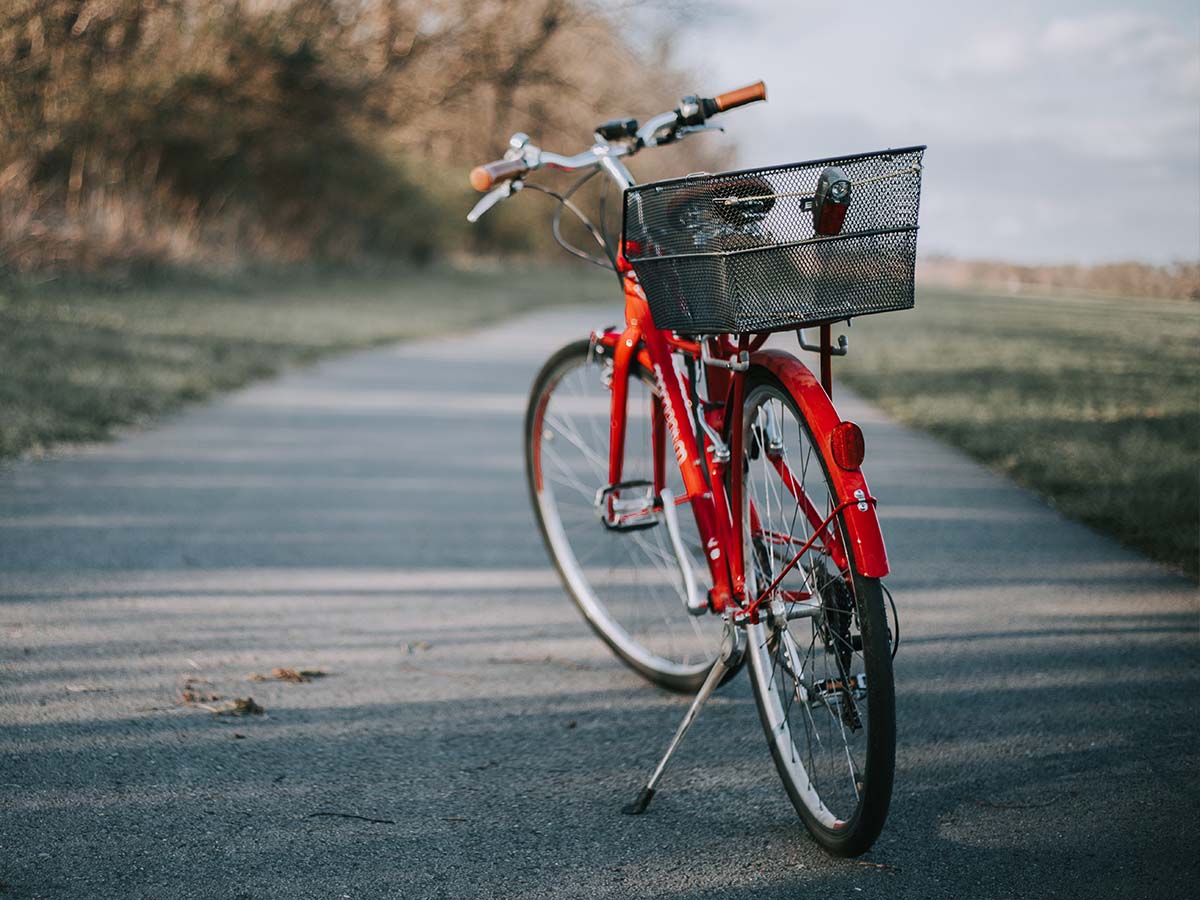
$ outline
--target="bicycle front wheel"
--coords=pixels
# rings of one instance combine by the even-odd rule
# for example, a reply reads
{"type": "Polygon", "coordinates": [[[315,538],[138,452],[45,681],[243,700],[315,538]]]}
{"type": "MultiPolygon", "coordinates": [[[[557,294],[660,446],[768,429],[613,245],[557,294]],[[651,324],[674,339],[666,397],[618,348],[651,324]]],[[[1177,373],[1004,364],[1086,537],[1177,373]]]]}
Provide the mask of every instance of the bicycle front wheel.
{"type": "MultiPolygon", "coordinates": [[[[777,587],[775,612],[747,629],[753,690],[770,749],[786,790],[807,829],[821,845],[836,855],[855,856],[867,851],[883,827],[891,797],[895,751],[895,719],[890,637],[880,582],[855,573],[853,550],[839,513],[777,587]]],[[[752,596],[772,585],[840,501],[799,405],[782,384],[765,372],[753,372],[747,385],[744,418],[744,540],[748,591],[752,596]]]]}
{"type": "MultiPolygon", "coordinates": [[[[604,525],[599,495],[608,481],[612,364],[607,355],[597,353],[587,340],[565,346],[546,363],[534,384],[525,422],[527,474],[532,502],[545,543],[569,593],[591,627],[625,663],[658,686],[681,692],[697,691],[720,653],[721,623],[713,616],[692,617],[685,608],[686,591],[666,528],[652,509],[656,388],[652,375],[635,362],[631,365],[622,484],[644,483],[621,493],[625,503],[636,507],[640,495],[648,507],[629,530],[615,530],[604,525]]],[[[702,588],[711,584],[690,507],[685,503],[677,510],[688,563],[702,588]]],[[[687,495],[669,450],[660,466],[675,497],[687,495]]]]}

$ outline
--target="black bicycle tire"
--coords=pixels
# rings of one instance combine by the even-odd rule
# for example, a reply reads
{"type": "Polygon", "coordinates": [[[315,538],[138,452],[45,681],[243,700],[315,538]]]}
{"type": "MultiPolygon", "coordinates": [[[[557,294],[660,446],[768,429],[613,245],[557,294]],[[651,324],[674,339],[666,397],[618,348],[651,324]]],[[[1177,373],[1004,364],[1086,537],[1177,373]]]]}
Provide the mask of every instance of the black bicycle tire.
{"type": "MultiPolygon", "coordinates": [[[[862,576],[855,571],[851,542],[845,541],[857,602],[863,646],[862,652],[867,679],[868,737],[863,787],[860,801],[853,815],[837,830],[824,826],[805,802],[776,743],[758,678],[751,678],[757,711],[775,765],[790,801],[813,839],[832,854],[845,857],[859,856],[870,848],[881,833],[889,811],[894,781],[896,732],[894,677],[891,658],[889,634],[882,588],[879,579],[862,576]]],[[[809,440],[813,441],[812,429],[800,411],[800,406],[785,385],[764,369],[754,369],[749,373],[745,396],[748,402],[759,385],[768,384],[786,398],[797,421],[801,423],[809,440]]],[[[833,485],[825,460],[818,454],[821,472],[832,493],[833,485]]],[[[751,646],[746,656],[758,651],[751,646]]]]}

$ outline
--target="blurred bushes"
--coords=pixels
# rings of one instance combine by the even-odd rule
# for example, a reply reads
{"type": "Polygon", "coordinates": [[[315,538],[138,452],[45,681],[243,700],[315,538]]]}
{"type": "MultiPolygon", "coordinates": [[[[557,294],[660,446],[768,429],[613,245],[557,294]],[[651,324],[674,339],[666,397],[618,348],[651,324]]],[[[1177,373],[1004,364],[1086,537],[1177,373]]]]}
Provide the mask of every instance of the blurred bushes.
{"type": "MultiPolygon", "coordinates": [[[[9,0],[0,11],[0,267],[21,271],[196,266],[355,260],[373,256],[424,259],[443,253],[531,252],[543,246],[545,208],[532,201],[521,211],[504,210],[485,228],[468,233],[463,217],[474,196],[465,183],[466,166],[498,156],[510,131],[524,130],[554,149],[580,149],[597,121],[619,114],[649,114],[672,106],[686,86],[652,59],[639,59],[608,18],[573,0],[518,0],[476,3],[462,0],[9,0]]],[[[690,147],[666,162],[669,171],[689,171],[707,163],[690,147]]]]}
{"type": "Polygon", "coordinates": [[[1180,262],[1163,265],[1134,262],[1122,262],[1088,266],[1070,265],[1022,265],[993,261],[969,261],[931,255],[921,261],[920,276],[923,282],[954,288],[980,287],[1009,292],[1077,292],[1129,297],[1156,297],[1200,300],[1200,263],[1180,262]]]}

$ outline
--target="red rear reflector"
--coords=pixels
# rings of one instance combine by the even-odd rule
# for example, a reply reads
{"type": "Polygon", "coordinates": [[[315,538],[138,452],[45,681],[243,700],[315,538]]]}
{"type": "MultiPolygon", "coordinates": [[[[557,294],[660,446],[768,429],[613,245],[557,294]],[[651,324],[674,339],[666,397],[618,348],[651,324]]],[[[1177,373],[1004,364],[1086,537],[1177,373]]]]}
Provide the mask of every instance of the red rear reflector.
{"type": "Polygon", "coordinates": [[[854,470],[860,467],[865,455],[865,443],[861,429],[855,423],[848,421],[843,421],[833,429],[830,438],[830,447],[834,461],[842,468],[848,470],[854,470]]]}

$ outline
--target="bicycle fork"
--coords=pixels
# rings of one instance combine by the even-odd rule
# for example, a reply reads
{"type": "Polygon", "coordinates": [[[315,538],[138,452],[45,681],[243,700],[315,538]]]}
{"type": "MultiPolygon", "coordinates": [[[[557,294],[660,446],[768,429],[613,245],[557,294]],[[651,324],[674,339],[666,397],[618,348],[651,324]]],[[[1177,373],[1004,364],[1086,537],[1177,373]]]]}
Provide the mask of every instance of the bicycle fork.
{"type": "Polygon", "coordinates": [[[720,654],[680,723],[664,755],[654,770],[645,786],[634,801],[623,808],[622,813],[629,815],[639,815],[645,812],[656,791],[657,786],[669,761],[680,745],[684,736],[698,716],[701,709],[729,669],[737,666],[746,650],[745,630],[733,624],[732,617],[727,615],[724,619],[724,628],[720,654]]]}

